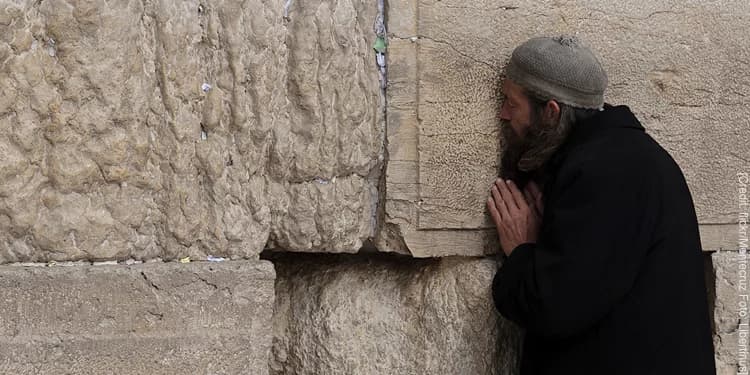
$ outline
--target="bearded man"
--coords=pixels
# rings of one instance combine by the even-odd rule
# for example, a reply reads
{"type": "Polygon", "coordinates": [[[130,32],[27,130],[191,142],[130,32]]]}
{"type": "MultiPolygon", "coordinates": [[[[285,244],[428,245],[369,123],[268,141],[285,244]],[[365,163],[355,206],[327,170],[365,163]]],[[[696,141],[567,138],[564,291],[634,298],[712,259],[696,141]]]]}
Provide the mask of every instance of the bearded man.
{"type": "Polygon", "coordinates": [[[573,37],[532,38],[514,50],[507,66],[503,90],[505,98],[500,115],[505,144],[502,159],[502,177],[493,184],[487,204],[505,257],[493,281],[493,297],[499,313],[526,329],[521,360],[521,375],[542,374],[716,374],[701,247],[694,205],[681,170],[667,152],[650,137],[627,106],[611,106],[603,102],[608,77],[594,54],[573,37]]]}

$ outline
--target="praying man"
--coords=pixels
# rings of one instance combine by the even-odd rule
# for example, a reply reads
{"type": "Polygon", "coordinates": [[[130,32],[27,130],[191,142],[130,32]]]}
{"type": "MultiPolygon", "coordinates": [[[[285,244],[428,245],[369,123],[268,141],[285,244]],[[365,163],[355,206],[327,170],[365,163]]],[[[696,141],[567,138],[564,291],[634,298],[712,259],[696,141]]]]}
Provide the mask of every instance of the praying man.
{"type": "Polygon", "coordinates": [[[521,374],[631,375],[664,374],[716,374],[701,245],[692,197],[682,173],[675,161],[645,130],[627,106],[611,106],[603,101],[608,78],[596,55],[575,37],[533,38],[515,48],[505,69],[504,96],[500,115],[504,145],[501,161],[501,177],[492,185],[486,205],[496,227],[504,258],[493,282],[493,298],[499,313],[526,330],[521,357],[521,374]]]}

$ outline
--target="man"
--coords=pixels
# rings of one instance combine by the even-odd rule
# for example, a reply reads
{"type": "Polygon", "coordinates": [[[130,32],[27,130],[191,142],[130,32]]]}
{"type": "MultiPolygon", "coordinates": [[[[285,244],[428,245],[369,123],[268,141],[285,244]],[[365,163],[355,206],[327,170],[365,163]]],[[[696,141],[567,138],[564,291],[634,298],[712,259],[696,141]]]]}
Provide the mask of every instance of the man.
{"type": "Polygon", "coordinates": [[[716,374],[698,227],[692,199],[681,170],[666,151],[653,140],[626,106],[612,107],[602,101],[608,78],[594,54],[573,37],[533,38],[515,49],[508,64],[503,89],[505,97],[500,115],[506,142],[502,160],[503,176],[493,186],[487,203],[506,257],[493,282],[493,296],[499,313],[525,328],[520,374],[716,374]]]}

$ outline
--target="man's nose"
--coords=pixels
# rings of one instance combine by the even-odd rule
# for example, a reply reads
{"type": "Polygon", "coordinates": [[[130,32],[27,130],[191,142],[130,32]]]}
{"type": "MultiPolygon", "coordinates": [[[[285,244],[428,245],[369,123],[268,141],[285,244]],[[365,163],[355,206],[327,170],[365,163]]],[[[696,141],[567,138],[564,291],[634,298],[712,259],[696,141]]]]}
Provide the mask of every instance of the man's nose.
{"type": "Polygon", "coordinates": [[[506,121],[510,121],[511,120],[509,111],[507,109],[505,104],[503,102],[503,104],[500,111],[499,116],[498,116],[500,120],[506,121]]]}

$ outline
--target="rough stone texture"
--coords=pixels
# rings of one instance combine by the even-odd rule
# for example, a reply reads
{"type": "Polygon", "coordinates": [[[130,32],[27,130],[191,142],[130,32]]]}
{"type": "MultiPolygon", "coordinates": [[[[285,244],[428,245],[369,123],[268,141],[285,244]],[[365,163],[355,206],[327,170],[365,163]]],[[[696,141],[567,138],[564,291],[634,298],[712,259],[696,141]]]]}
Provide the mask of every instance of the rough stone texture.
{"type": "Polygon", "coordinates": [[[1,343],[4,358],[0,363],[0,373],[18,375],[61,374],[90,375],[144,375],[216,374],[226,375],[247,374],[260,375],[268,373],[266,358],[258,358],[256,338],[244,336],[222,337],[213,334],[209,336],[179,337],[140,337],[124,338],[116,336],[93,339],[88,337],[80,338],[72,338],[65,336],[57,336],[52,339],[30,339],[22,343],[1,343]]]}
{"type": "Polygon", "coordinates": [[[266,374],[272,339],[271,319],[274,300],[274,269],[267,261],[237,261],[220,263],[152,263],[136,266],[0,267],[0,374],[185,374],[190,373],[209,374],[266,374]]]}
{"type": "Polygon", "coordinates": [[[675,2],[670,0],[625,2],[603,0],[514,2],[442,0],[395,0],[389,2],[389,68],[387,141],[389,158],[386,179],[385,223],[378,239],[380,249],[411,254],[415,256],[472,255],[498,251],[484,203],[492,180],[498,174],[500,147],[497,115],[501,101],[498,85],[502,68],[513,48],[532,36],[576,33],[598,52],[610,78],[607,102],[630,105],[649,133],[669,151],[682,168],[692,192],[702,229],[704,249],[732,249],[731,238],[737,219],[735,173],[747,169],[746,145],[750,143],[750,109],[742,106],[750,89],[750,41],[739,32],[750,22],[750,3],[736,0],[675,2]]]}
{"type": "Polygon", "coordinates": [[[270,367],[273,374],[516,374],[521,333],[516,326],[500,317],[493,306],[490,287],[496,268],[495,261],[486,259],[450,258],[426,260],[383,258],[296,258],[276,261],[277,274],[273,356],[270,367]]]}
{"type": "Polygon", "coordinates": [[[737,233],[738,223],[733,224],[701,224],[699,227],[700,235],[704,250],[718,251],[723,250],[737,251],[737,233]]]}
{"type": "Polygon", "coordinates": [[[361,0],[293,2],[287,21],[282,16],[284,2],[259,0],[244,1],[151,0],[141,1],[0,1],[0,228],[0,262],[94,259],[113,259],[219,255],[254,258],[265,247],[302,251],[353,252],[373,233],[382,142],[382,115],[372,43],[376,6],[361,0]]]}
{"type": "MultiPolygon", "coordinates": [[[[709,281],[709,296],[713,306],[714,348],[718,375],[734,375],[738,373],[738,331],[740,322],[739,309],[739,296],[740,292],[738,288],[739,264],[738,252],[712,252],[707,272],[709,281]]],[[[743,318],[743,322],[748,322],[748,318],[743,318]]]]}

